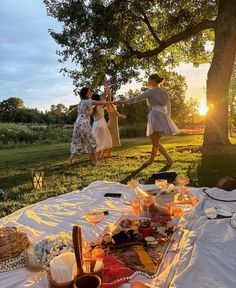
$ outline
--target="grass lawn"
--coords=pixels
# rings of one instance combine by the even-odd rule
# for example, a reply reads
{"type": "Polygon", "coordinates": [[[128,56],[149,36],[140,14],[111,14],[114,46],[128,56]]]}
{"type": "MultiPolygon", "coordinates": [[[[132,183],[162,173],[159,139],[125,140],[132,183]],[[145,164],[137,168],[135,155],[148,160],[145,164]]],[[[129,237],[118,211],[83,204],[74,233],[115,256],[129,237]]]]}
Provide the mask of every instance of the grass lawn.
{"type": "MultiPolygon", "coordinates": [[[[151,165],[145,168],[141,167],[142,163],[150,156],[151,147],[149,138],[124,139],[121,147],[113,150],[113,158],[103,160],[95,167],[91,165],[87,155],[83,155],[79,156],[74,165],[68,165],[66,161],[69,155],[70,144],[33,145],[20,148],[4,149],[0,150],[0,189],[4,190],[5,194],[0,200],[0,217],[4,216],[15,211],[20,208],[48,198],[82,188],[97,180],[117,181],[122,183],[126,183],[131,179],[136,179],[143,183],[149,183],[152,173],[165,170],[166,168],[163,157],[157,157],[155,162],[151,165]],[[45,171],[45,184],[43,190],[39,191],[32,190],[31,177],[31,172],[35,170],[45,171]]],[[[202,155],[200,148],[202,143],[202,136],[187,135],[189,136],[174,136],[163,138],[163,144],[175,160],[175,164],[170,168],[180,174],[185,174],[190,177],[192,186],[204,186],[213,187],[219,178],[226,175],[236,177],[236,155],[202,155]]],[[[236,144],[236,139],[232,139],[232,143],[236,144]]]]}

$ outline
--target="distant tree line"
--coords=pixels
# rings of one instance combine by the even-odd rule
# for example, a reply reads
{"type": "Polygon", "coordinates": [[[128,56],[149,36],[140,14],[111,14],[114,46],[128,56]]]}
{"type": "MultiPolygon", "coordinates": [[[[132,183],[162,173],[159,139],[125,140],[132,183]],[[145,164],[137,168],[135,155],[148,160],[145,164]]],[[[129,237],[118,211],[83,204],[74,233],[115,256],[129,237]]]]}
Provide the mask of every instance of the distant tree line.
{"type": "MultiPolygon", "coordinates": [[[[63,104],[51,105],[50,109],[44,112],[40,111],[36,108],[26,108],[23,100],[17,97],[11,97],[0,102],[0,122],[28,123],[43,124],[49,125],[52,124],[58,124],[62,125],[67,124],[72,124],[75,122],[77,115],[77,105],[72,105],[68,108],[63,104]]],[[[163,88],[167,90],[171,101],[171,117],[179,127],[193,128],[195,126],[204,125],[205,117],[199,115],[198,110],[200,104],[198,99],[185,99],[185,95],[187,87],[185,77],[175,72],[169,72],[163,71],[162,75],[164,78],[163,88]]],[[[127,115],[127,119],[119,121],[122,126],[128,126],[146,124],[147,112],[148,114],[147,107],[144,101],[131,105],[126,105],[122,107],[118,107],[119,112],[127,115]]],[[[234,69],[230,88],[229,117],[231,127],[236,127],[236,104],[235,100],[236,86],[236,70],[234,69]]],[[[130,90],[123,96],[128,97],[134,97],[142,92],[139,90],[130,90]]],[[[142,90],[146,89],[146,84],[144,81],[142,90]]]]}
{"type": "Polygon", "coordinates": [[[0,121],[3,122],[26,123],[48,124],[73,124],[77,116],[76,105],[73,105],[68,108],[64,104],[51,105],[50,110],[44,112],[40,111],[36,108],[28,108],[24,106],[24,101],[17,97],[11,97],[7,99],[0,102],[0,121]]]}

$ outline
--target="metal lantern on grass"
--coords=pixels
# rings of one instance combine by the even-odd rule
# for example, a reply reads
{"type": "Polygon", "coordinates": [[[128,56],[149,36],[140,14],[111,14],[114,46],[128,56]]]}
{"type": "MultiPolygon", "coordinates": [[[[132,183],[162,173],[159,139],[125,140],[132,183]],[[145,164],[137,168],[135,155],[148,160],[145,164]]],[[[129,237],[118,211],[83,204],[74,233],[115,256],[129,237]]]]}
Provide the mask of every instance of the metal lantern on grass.
{"type": "Polygon", "coordinates": [[[32,173],[32,181],[33,187],[35,190],[39,190],[43,188],[44,176],[44,172],[35,171],[33,172],[32,173]]]}

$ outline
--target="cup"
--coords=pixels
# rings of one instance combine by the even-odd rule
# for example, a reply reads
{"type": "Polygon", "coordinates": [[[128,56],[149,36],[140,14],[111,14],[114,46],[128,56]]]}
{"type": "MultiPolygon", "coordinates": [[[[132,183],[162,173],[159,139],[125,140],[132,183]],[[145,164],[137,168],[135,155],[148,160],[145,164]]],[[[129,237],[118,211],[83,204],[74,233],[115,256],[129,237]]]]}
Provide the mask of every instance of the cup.
{"type": "Polygon", "coordinates": [[[88,266],[84,266],[88,268],[87,271],[85,269],[84,272],[87,276],[89,274],[98,276],[101,280],[101,281],[103,280],[104,264],[103,262],[99,270],[95,271],[94,270],[96,263],[96,262],[100,260],[101,259],[91,260],[93,259],[84,261],[84,265],[88,264],[86,265],[88,266]]]}
{"type": "Polygon", "coordinates": [[[156,180],[155,181],[155,185],[161,189],[162,190],[166,190],[168,186],[168,181],[165,179],[158,179],[156,180]]]}
{"type": "Polygon", "coordinates": [[[90,274],[85,274],[83,275],[78,277],[74,280],[73,284],[73,288],[100,288],[102,284],[101,279],[101,278],[96,275],[90,274]]]}
{"type": "Polygon", "coordinates": [[[136,215],[140,215],[140,204],[138,200],[134,199],[132,199],[131,202],[133,213],[136,215]]]}

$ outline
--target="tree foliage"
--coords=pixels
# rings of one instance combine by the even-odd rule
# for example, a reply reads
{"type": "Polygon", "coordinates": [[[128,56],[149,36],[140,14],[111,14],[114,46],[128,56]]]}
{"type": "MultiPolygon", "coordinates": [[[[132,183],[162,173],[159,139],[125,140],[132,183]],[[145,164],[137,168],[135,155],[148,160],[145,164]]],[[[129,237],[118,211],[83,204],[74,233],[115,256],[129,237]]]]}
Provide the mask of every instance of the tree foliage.
{"type": "Polygon", "coordinates": [[[217,1],[195,0],[190,1],[182,0],[152,0],[133,1],[125,0],[98,1],[94,0],[87,1],[69,0],[44,0],[49,15],[57,19],[64,24],[62,32],[50,31],[51,35],[62,48],[58,53],[61,62],[72,61],[75,65],[75,69],[65,68],[61,70],[72,76],[76,88],[88,83],[94,87],[98,86],[103,82],[105,75],[109,76],[113,84],[118,88],[122,84],[129,82],[131,78],[139,79],[140,69],[144,69],[147,73],[167,67],[175,67],[180,61],[189,62],[198,65],[210,60],[209,52],[205,48],[205,43],[212,38],[212,32],[205,29],[212,28],[217,14],[217,1]]]}
{"type": "Polygon", "coordinates": [[[17,97],[11,97],[7,99],[2,101],[1,103],[0,101],[0,113],[3,112],[7,112],[12,111],[16,109],[19,109],[24,107],[24,101],[21,99],[17,97]]]}
{"type": "Polygon", "coordinates": [[[62,49],[59,53],[61,63],[71,59],[75,65],[75,69],[64,68],[63,71],[68,74],[74,79],[75,91],[86,82],[96,86],[102,83],[106,74],[110,77],[112,82],[118,87],[122,84],[129,82],[132,77],[139,78],[140,69],[144,69],[148,73],[158,71],[164,67],[170,69],[175,66],[181,61],[188,62],[198,65],[210,60],[210,56],[205,47],[207,41],[214,40],[213,55],[207,81],[207,103],[214,107],[207,113],[203,144],[204,148],[212,147],[214,152],[216,146],[226,146],[230,145],[228,134],[228,98],[229,86],[235,58],[236,48],[236,0],[143,0],[139,1],[129,0],[92,0],[88,1],[72,0],[44,0],[50,16],[54,17],[64,24],[62,31],[58,33],[51,30],[51,36],[61,45],[62,49]]]}

